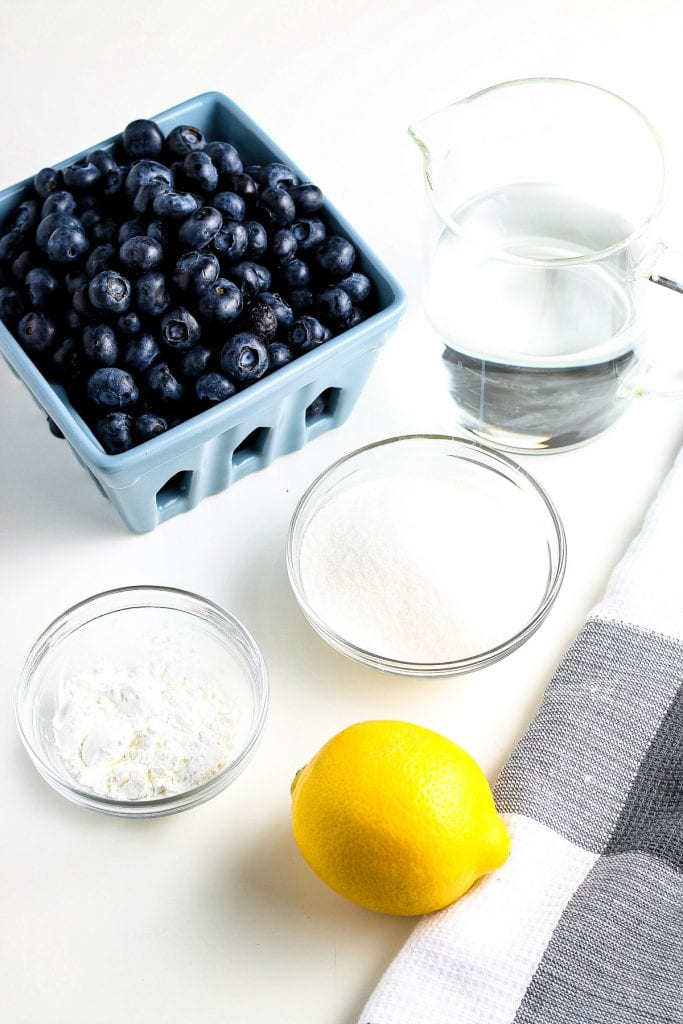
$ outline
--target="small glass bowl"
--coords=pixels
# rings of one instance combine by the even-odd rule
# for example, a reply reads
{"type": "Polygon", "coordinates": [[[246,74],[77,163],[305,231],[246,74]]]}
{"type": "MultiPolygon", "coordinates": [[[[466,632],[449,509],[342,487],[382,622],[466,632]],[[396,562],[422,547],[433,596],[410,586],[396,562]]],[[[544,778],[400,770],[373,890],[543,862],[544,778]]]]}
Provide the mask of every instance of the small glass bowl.
{"type": "Polygon", "coordinates": [[[64,612],[37,638],[25,662],[17,687],[15,711],[21,738],[37,770],[59,793],[78,804],[119,817],[150,818],[176,813],[210,800],[234,781],[250,760],[265,723],[270,688],[264,660],[251,635],[237,619],[205,598],[169,587],[125,587],[93,596],[64,612]],[[135,800],[104,797],[78,784],[69,774],[58,751],[53,724],[60,684],[74,674],[94,669],[100,663],[134,667],[151,659],[173,665],[224,688],[227,699],[236,707],[235,757],[213,777],[197,787],[167,796],[135,800]]]}
{"type": "Polygon", "coordinates": [[[313,627],[333,648],[364,665],[392,673],[419,677],[444,676],[467,672],[496,662],[520,646],[540,627],[557,596],[564,576],[566,560],[566,541],[562,522],[550,498],[534,478],[511,459],[476,441],[441,435],[410,435],[387,439],[364,447],[340,459],[321,474],[302,496],[292,517],[287,542],[287,566],[291,587],[304,614],[313,627]],[[301,568],[302,544],[312,520],[330,501],[357,486],[384,478],[405,480],[406,489],[414,479],[427,477],[456,482],[463,503],[475,497],[505,522],[506,513],[520,515],[534,523],[533,548],[525,550],[541,568],[538,591],[526,621],[486,649],[447,661],[433,662],[407,662],[389,656],[390,652],[366,650],[340,635],[321,615],[307,595],[301,568]]]}

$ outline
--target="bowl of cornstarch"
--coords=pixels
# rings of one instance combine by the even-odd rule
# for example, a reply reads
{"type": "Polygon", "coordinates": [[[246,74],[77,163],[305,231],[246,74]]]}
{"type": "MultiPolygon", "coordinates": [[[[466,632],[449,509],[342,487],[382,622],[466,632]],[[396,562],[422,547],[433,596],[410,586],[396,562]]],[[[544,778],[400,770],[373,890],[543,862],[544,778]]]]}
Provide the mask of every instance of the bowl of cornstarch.
{"type": "Polygon", "coordinates": [[[555,506],[538,482],[514,461],[475,441],[440,435],[413,435],[386,439],[349,454],[325,470],[302,496],[291,521],[287,546],[287,566],[293,593],[310,624],[333,648],[367,666],[402,675],[441,676],[470,671],[495,662],[520,646],[536,631],[549,612],[563,581],[566,558],[565,532],[555,506]]]}
{"type": "Polygon", "coordinates": [[[29,652],[17,687],[16,716],[21,738],[37,770],[58,792],[76,803],[117,816],[150,818],[185,810],[216,796],[238,777],[253,754],[266,718],[269,688],[266,668],[258,647],[244,626],[225,610],[198,595],[163,587],[129,587],[96,595],[66,611],[43,632],[29,652]]]}

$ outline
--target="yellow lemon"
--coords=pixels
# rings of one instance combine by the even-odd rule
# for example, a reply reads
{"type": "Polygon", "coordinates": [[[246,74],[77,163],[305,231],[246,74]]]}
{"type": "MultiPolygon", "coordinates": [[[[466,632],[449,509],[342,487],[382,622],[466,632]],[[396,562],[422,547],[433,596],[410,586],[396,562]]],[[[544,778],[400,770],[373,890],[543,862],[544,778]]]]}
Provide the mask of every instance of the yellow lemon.
{"type": "Polygon", "coordinates": [[[352,725],[331,739],[296,776],[291,786],[293,832],[300,850],[310,867],[336,892],[369,909],[396,915],[426,914],[449,905],[467,891],[478,878],[500,866],[508,857],[510,841],[507,831],[497,814],[490,788],[482,770],[464,750],[445,737],[424,727],[397,721],[369,721],[352,725]]]}

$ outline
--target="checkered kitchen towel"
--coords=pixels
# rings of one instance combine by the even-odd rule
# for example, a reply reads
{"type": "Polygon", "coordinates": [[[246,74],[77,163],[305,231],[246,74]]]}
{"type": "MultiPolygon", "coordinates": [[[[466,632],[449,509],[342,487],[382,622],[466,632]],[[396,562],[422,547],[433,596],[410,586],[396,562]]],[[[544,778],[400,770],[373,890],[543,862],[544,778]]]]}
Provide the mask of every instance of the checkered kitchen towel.
{"type": "Polygon", "coordinates": [[[648,514],[643,530],[613,574],[605,599],[592,613],[552,680],[538,713],[502,773],[494,793],[513,837],[509,862],[480,882],[454,906],[422,920],[382,979],[360,1018],[366,1024],[683,1024],[683,457],[682,453],[648,514]]]}

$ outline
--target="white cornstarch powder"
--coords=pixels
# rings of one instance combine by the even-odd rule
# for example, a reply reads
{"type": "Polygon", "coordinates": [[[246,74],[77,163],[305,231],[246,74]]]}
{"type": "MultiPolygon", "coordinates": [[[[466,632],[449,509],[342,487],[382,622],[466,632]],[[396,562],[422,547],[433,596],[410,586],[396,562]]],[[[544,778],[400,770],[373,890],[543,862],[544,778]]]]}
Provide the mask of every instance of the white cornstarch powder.
{"type": "Polygon", "coordinates": [[[446,662],[481,653],[514,636],[529,621],[543,596],[549,570],[544,525],[525,500],[505,502],[504,509],[486,492],[444,478],[396,476],[363,482],[330,498],[309,523],[301,543],[300,572],[305,597],[318,616],[342,638],[375,655],[413,663],[446,662]]]}
{"type": "Polygon", "coordinates": [[[183,792],[208,780],[220,771],[234,756],[236,712],[220,689],[208,683],[181,675],[170,666],[154,663],[131,667],[102,663],[94,669],[70,677],[62,684],[53,724],[57,747],[68,771],[74,781],[100,795],[127,800],[146,799],[183,792]]]}

